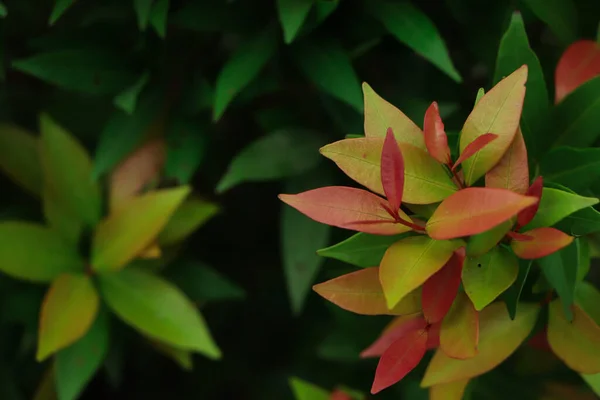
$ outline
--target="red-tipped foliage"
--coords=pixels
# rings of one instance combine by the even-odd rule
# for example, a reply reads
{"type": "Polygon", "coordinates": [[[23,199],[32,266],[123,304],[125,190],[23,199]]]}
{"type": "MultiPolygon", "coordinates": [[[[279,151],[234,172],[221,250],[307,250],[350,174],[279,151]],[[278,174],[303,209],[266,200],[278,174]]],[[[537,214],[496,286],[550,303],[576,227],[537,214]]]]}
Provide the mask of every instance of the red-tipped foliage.
{"type": "Polygon", "coordinates": [[[574,238],[557,229],[549,227],[543,227],[535,229],[526,232],[525,235],[531,237],[533,240],[523,241],[513,241],[511,244],[512,249],[517,256],[523,259],[535,259],[544,257],[553,253],[569,245],[574,239],[574,238]]]}
{"type": "Polygon", "coordinates": [[[407,331],[399,338],[384,352],[379,361],[376,372],[372,388],[370,393],[375,394],[388,387],[398,382],[417,366],[425,354],[428,334],[425,329],[407,331]]]}
{"type": "Polygon", "coordinates": [[[570,45],[562,55],[558,63],[555,73],[555,84],[556,90],[555,99],[556,103],[560,102],[563,98],[582,84],[600,74],[600,44],[590,40],[580,40],[570,45]]]}
{"type": "Polygon", "coordinates": [[[439,347],[440,345],[440,334],[442,322],[441,321],[428,326],[428,337],[426,345],[427,350],[435,349],[439,347]]]}
{"type": "Polygon", "coordinates": [[[363,358],[379,357],[398,339],[408,332],[416,330],[425,329],[427,324],[423,317],[420,315],[413,315],[415,316],[403,317],[398,317],[399,319],[397,323],[393,323],[386,329],[383,332],[377,340],[367,348],[361,352],[360,357],[363,358]]]}
{"type": "MultiPolygon", "coordinates": [[[[534,204],[520,212],[517,217],[517,228],[522,227],[528,224],[533,218],[537,212],[539,207],[539,201],[534,204]]],[[[543,177],[539,176],[531,185],[527,191],[526,195],[536,197],[539,199],[541,199],[543,188],[543,177]]]]}
{"type": "Polygon", "coordinates": [[[425,143],[429,154],[439,162],[443,164],[449,165],[451,164],[450,151],[447,141],[447,136],[444,129],[444,125],[441,119],[437,102],[433,102],[425,113],[423,133],[424,132],[425,143]]]}
{"type": "Polygon", "coordinates": [[[478,137],[466,146],[462,152],[457,160],[452,167],[453,171],[464,161],[472,156],[494,140],[498,138],[498,135],[491,133],[487,133],[478,137]]]}
{"type": "Polygon", "coordinates": [[[516,232],[512,231],[507,232],[507,236],[516,241],[532,241],[534,238],[532,236],[516,232]]]}
{"type": "Polygon", "coordinates": [[[462,269],[465,256],[464,246],[453,253],[452,257],[448,261],[445,266],[428,279],[424,284],[422,290],[422,304],[424,316],[428,323],[433,324],[441,321],[447,313],[453,302],[460,286],[462,269]]]}
{"type": "Polygon", "coordinates": [[[392,211],[395,213],[399,210],[401,204],[404,185],[404,163],[401,151],[397,143],[391,128],[388,128],[384,142],[382,151],[380,168],[382,185],[392,211]]]}

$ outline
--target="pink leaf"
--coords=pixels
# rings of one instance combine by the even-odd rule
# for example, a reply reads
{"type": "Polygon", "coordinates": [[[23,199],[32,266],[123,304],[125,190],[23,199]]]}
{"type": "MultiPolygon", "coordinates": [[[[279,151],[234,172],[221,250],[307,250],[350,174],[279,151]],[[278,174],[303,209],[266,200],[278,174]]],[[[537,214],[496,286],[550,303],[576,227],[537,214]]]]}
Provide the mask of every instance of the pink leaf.
{"type": "Polygon", "coordinates": [[[433,102],[427,110],[425,114],[424,123],[424,133],[425,143],[429,154],[439,162],[443,164],[449,165],[451,164],[450,151],[447,141],[447,136],[444,129],[444,125],[441,119],[437,102],[433,102]]]}
{"type": "Polygon", "coordinates": [[[453,253],[452,257],[448,261],[445,266],[428,279],[424,284],[422,290],[422,302],[423,312],[426,320],[431,324],[442,321],[452,304],[460,286],[462,269],[465,256],[464,246],[453,253]]]}
{"type": "Polygon", "coordinates": [[[487,133],[479,136],[466,146],[462,152],[457,160],[452,167],[453,172],[459,164],[469,158],[482,149],[487,145],[494,140],[498,138],[498,135],[491,133],[487,133]]]}
{"type": "Polygon", "coordinates": [[[426,328],[427,324],[421,314],[412,314],[414,315],[399,316],[385,329],[376,341],[360,353],[360,357],[363,358],[379,357],[398,339],[408,332],[426,328]]]}
{"type": "MultiPolygon", "coordinates": [[[[346,229],[350,229],[367,233],[383,235],[392,235],[406,232],[412,229],[400,223],[386,210],[387,206],[385,200],[376,195],[366,191],[349,187],[331,186],[311,190],[294,195],[284,194],[278,195],[281,200],[316,221],[326,224],[346,229]]],[[[412,221],[405,213],[399,210],[399,216],[406,221],[412,221]]]]}
{"type": "Polygon", "coordinates": [[[425,354],[428,335],[425,329],[407,331],[390,346],[384,353],[380,359],[377,367],[375,377],[371,391],[373,395],[388,387],[398,382],[417,366],[425,354]]]}
{"type": "Polygon", "coordinates": [[[526,225],[533,219],[537,212],[539,207],[539,203],[542,195],[543,187],[543,177],[539,176],[531,185],[528,190],[526,194],[528,196],[538,197],[538,202],[526,208],[518,213],[517,220],[517,228],[522,227],[526,225]]]}
{"type": "Polygon", "coordinates": [[[401,204],[404,185],[404,161],[399,147],[394,136],[392,129],[388,128],[382,151],[380,168],[382,185],[390,206],[395,216],[396,211],[399,210],[401,204]]]}
{"type": "Polygon", "coordinates": [[[600,74],[600,45],[591,40],[580,40],[570,45],[562,55],[558,63],[555,73],[555,84],[556,88],[555,101],[557,103],[582,84],[600,74]]]}

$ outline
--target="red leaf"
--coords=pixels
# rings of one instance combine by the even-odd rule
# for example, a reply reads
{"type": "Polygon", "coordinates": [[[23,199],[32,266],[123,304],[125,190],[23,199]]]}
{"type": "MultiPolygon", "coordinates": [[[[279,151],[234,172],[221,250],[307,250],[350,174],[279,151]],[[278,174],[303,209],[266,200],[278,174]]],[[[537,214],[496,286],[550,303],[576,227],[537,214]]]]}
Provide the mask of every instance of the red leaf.
{"type": "MultiPolygon", "coordinates": [[[[364,190],[349,187],[331,186],[311,190],[294,195],[282,194],[278,196],[281,200],[316,221],[341,228],[350,229],[367,233],[383,235],[392,235],[412,230],[397,222],[386,209],[387,205],[385,200],[376,195],[364,190]]],[[[410,218],[399,209],[400,218],[410,222],[410,218]]]]}
{"type": "Polygon", "coordinates": [[[417,366],[425,354],[427,339],[427,331],[423,329],[408,331],[394,342],[383,354],[379,361],[376,371],[375,377],[371,391],[373,395],[388,387],[398,382],[417,366]]]}
{"type": "Polygon", "coordinates": [[[440,332],[442,323],[441,321],[436,323],[429,326],[428,333],[428,338],[426,346],[427,350],[434,349],[438,348],[440,345],[440,332]]]}
{"type": "Polygon", "coordinates": [[[433,324],[442,320],[450,308],[458,291],[461,281],[461,275],[465,254],[464,247],[459,251],[455,251],[444,267],[437,272],[424,283],[422,290],[422,304],[424,316],[428,323],[433,324]]]}
{"type": "Polygon", "coordinates": [[[508,231],[506,235],[516,241],[532,241],[534,238],[531,236],[524,234],[512,231],[508,231]]]}
{"type": "Polygon", "coordinates": [[[568,235],[557,229],[548,227],[544,227],[531,230],[525,233],[527,236],[532,237],[532,240],[526,241],[511,241],[511,247],[516,255],[523,259],[535,259],[544,257],[553,253],[569,245],[574,239],[573,237],[568,235]]]}
{"type": "Polygon", "coordinates": [[[336,391],[332,392],[329,398],[329,400],[352,400],[351,396],[340,390],[334,390],[336,391]]]}
{"type": "Polygon", "coordinates": [[[427,325],[421,314],[413,314],[415,315],[400,316],[393,320],[374,343],[360,353],[360,357],[363,358],[379,357],[396,341],[408,332],[423,329],[425,329],[427,325]]]}
{"type": "Polygon", "coordinates": [[[460,163],[469,158],[479,151],[487,145],[494,140],[498,138],[498,135],[491,133],[487,133],[479,136],[466,146],[462,152],[457,160],[452,167],[453,172],[460,163]]]}
{"type": "Polygon", "coordinates": [[[543,188],[543,177],[539,176],[531,185],[527,191],[526,195],[536,197],[538,198],[538,202],[526,208],[520,212],[517,217],[517,229],[526,225],[531,221],[537,212],[539,207],[539,200],[541,199],[543,188]]]}
{"type": "Polygon", "coordinates": [[[388,128],[382,151],[380,168],[382,185],[390,206],[395,215],[401,204],[404,185],[404,162],[401,151],[397,143],[391,128],[388,128]]]}
{"type": "Polygon", "coordinates": [[[558,103],[566,96],[582,84],[600,74],[600,47],[596,42],[589,40],[580,40],[570,45],[562,55],[557,65],[555,73],[555,83],[556,89],[555,102],[558,103]]]}
{"type": "Polygon", "coordinates": [[[424,119],[424,136],[427,149],[430,155],[440,163],[449,165],[451,164],[450,151],[447,141],[447,136],[445,132],[444,125],[441,119],[437,102],[433,102],[427,110],[424,119]]]}
{"type": "Polygon", "coordinates": [[[552,351],[547,339],[547,328],[545,328],[539,332],[532,337],[531,338],[527,343],[530,346],[537,349],[552,352],[552,351]]]}
{"type": "Polygon", "coordinates": [[[484,232],[511,218],[525,208],[537,202],[537,198],[521,195],[505,189],[472,187],[458,191],[444,200],[437,208],[427,223],[426,229],[430,237],[437,240],[449,239],[473,235],[484,232]]]}

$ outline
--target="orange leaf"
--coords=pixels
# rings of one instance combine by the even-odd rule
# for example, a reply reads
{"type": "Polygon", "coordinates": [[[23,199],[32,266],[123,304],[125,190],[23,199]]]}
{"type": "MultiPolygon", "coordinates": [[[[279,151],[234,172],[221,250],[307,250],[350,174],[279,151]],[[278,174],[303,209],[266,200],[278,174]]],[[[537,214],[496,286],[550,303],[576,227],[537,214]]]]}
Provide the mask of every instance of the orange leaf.
{"type": "Polygon", "coordinates": [[[471,378],[485,373],[493,369],[511,355],[521,344],[531,332],[536,322],[540,308],[538,304],[520,303],[520,308],[514,320],[510,319],[506,306],[503,302],[496,302],[485,308],[479,315],[480,330],[478,352],[476,356],[465,360],[456,359],[448,357],[441,348],[436,352],[426,370],[425,375],[421,383],[421,387],[428,387],[471,378]]]}
{"type": "Polygon", "coordinates": [[[526,208],[518,213],[517,220],[517,228],[522,227],[526,225],[533,219],[537,212],[539,207],[539,201],[541,198],[543,190],[543,177],[539,176],[531,185],[527,191],[526,195],[535,197],[539,200],[536,203],[526,208]]]}
{"type": "Polygon", "coordinates": [[[392,128],[388,128],[386,137],[384,141],[381,158],[380,173],[381,171],[381,180],[384,192],[391,208],[395,216],[401,205],[404,186],[404,162],[402,154],[393,134],[392,128]]]}
{"type": "Polygon", "coordinates": [[[430,237],[440,240],[472,235],[484,232],[496,226],[509,219],[525,208],[530,206],[537,202],[538,198],[521,195],[505,189],[472,187],[460,190],[444,200],[438,207],[427,223],[426,229],[430,237]]]}
{"type": "Polygon", "coordinates": [[[455,250],[465,244],[461,241],[438,241],[422,235],[402,239],[390,246],[385,253],[380,264],[380,272],[379,276],[389,308],[393,307],[405,296],[419,287],[428,279],[445,265],[455,250]]]}
{"type": "Polygon", "coordinates": [[[427,324],[420,313],[405,315],[397,317],[387,326],[377,340],[359,354],[361,358],[379,357],[397,340],[407,332],[426,328],[427,324]]]}
{"type": "Polygon", "coordinates": [[[364,96],[364,129],[366,137],[379,137],[383,138],[386,135],[388,127],[392,129],[398,142],[409,143],[421,149],[426,149],[422,132],[419,127],[397,108],[378,95],[367,83],[363,83],[362,87],[364,96]]]}
{"type": "Polygon", "coordinates": [[[555,98],[556,103],[560,102],[563,98],[582,84],[600,74],[600,46],[595,42],[591,40],[580,40],[570,45],[562,55],[557,65],[555,73],[555,85],[556,89],[555,98]]]}
{"type": "Polygon", "coordinates": [[[493,141],[498,138],[498,135],[491,133],[486,133],[476,138],[463,149],[458,159],[451,168],[453,172],[462,162],[471,157],[481,150],[487,145],[493,141]]]}
{"type": "Polygon", "coordinates": [[[158,138],[152,139],[137,149],[121,162],[112,173],[110,179],[110,195],[109,202],[111,211],[114,211],[130,198],[140,193],[144,187],[159,175],[165,161],[166,151],[164,140],[158,138]]]}
{"type": "Polygon", "coordinates": [[[465,390],[470,380],[467,379],[457,381],[445,384],[436,385],[431,387],[429,393],[429,400],[462,400],[464,395],[465,390]]]}
{"type": "Polygon", "coordinates": [[[326,299],[344,309],[358,314],[369,315],[401,315],[417,313],[421,311],[420,295],[420,291],[416,291],[408,295],[392,309],[388,308],[379,279],[379,267],[371,267],[347,274],[313,286],[313,290],[326,299]]]}
{"type": "MultiPolygon", "coordinates": [[[[425,151],[409,143],[398,142],[404,160],[404,188],[402,198],[404,202],[412,204],[431,204],[442,200],[458,190],[443,167],[425,151]]],[[[341,140],[325,146],[320,149],[321,154],[335,162],[340,169],[349,177],[375,193],[384,194],[381,178],[380,164],[384,138],[355,138],[341,140]]]]}
{"type": "Polygon", "coordinates": [[[526,235],[532,237],[532,240],[525,241],[511,240],[511,248],[517,256],[523,259],[535,259],[544,257],[553,253],[569,245],[574,239],[573,237],[566,234],[556,228],[542,227],[525,232],[526,235]]]}
{"type": "Polygon", "coordinates": [[[475,309],[469,298],[464,292],[460,292],[447,315],[442,322],[440,333],[440,348],[448,357],[459,359],[467,359],[475,356],[478,352],[479,332],[479,314],[475,309]]]}
{"type": "Polygon", "coordinates": [[[416,367],[423,357],[426,351],[427,331],[423,329],[416,329],[407,332],[395,341],[384,353],[381,357],[378,364],[372,388],[370,393],[375,394],[388,387],[398,382],[407,375],[410,371],[416,367]]]}
{"type": "Polygon", "coordinates": [[[425,142],[429,154],[439,162],[450,166],[451,162],[450,150],[447,141],[447,136],[445,132],[444,125],[440,116],[437,102],[433,102],[425,113],[423,129],[425,142]]]}
{"type": "Polygon", "coordinates": [[[534,239],[533,237],[526,234],[524,234],[512,231],[510,231],[506,233],[506,235],[516,241],[531,241],[534,239]]]}
{"type": "Polygon", "coordinates": [[[527,151],[523,135],[519,126],[512,143],[504,155],[500,160],[485,176],[485,186],[488,187],[502,188],[510,190],[520,194],[525,194],[529,186],[529,172],[527,151]]]}
{"type": "Polygon", "coordinates": [[[562,306],[559,299],[551,302],[549,306],[549,314],[547,336],[549,344],[555,354],[559,358],[570,368],[578,372],[586,374],[593,374],[600,373],[600,327],[577,305],[572,305],[573,317],[573,321],[569,322],[565,316],[562,306]]]}
{"type": "Polygon", "coordinates": [[[489,132],[495,133],[499,137],[472,157],[463,162],[463,168],[466,184],[470,186],[497,164],[511,145],[519,125],[525,92],[525,83],[527,79],[527,66],[524,65],[502,80],[479,100],[465,122],[461,132],[460,143],[461,154],[468,145],[478,137],[489,132]]]}
{"type": "Polygon", "coordinates": [[[451,307],[460,287],[462,268],[465,257],[465,249],[461,248],[454,252],[452,256],[444,266],[424,283],[422,290],[422,301],[423,313],[427,321],[431,324],[441,321],[451,307]]]}
{"type": "MultiPolygon", "coordinates": [[[[359,189],[339,186],[331,186],[311,190],[294,195],[282,194],[278,196],[281,200],[317,222],[338,227],[367,233],[383,235],[393,235],[410,231],[408,227],[397,222],[386,209],[386,201],[375,194],[359,189]]],[[[399,209],[399,216],[407,222],[411,219],[399,209]]]]}

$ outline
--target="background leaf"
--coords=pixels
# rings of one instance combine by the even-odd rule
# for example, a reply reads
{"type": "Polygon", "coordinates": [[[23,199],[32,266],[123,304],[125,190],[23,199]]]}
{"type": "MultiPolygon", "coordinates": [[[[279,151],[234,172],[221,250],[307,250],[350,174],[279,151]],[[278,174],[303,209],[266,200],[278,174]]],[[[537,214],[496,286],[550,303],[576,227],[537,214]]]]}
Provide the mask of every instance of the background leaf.
{"type": "Polygon", "coordinates": [[[566,186],[575,191],[581,191],[586,189],[600,177],[600,149],[596,148],[578,148],[561,146],[553,149],[542,160],[540,164],[540,173],[549,181],[555,182],[566,186]],[[556,159],[561,160],[560,164],[556,163],[556,159]]]}
{"type": "Polygon", "coordinates": [[[292,42],[298,33],[312,6],[315,1],[313,0],[278,0],[277,3],[279,18],[283,29],[285,42],[289,44],[292,42]]]}
{"type": "Polygon", "coordinates": [[[577,25],[577,12],[575,8],[574,3],[568,0],[552,0],[548,1],[540,0],[523,0],[527,5],[540,19],[546,23],[557,37],[564,43],[569,43],[575,40],[578,32],[577,25]]]}
{"type": "Polygon", "coordinates": [[[56,22],[67,10],[73,4],[75,0],[56,0],[54,7],[50,16],[49,23],[50,25],[54,25],[56,22]]]}
{"type": "Polygon", "coordinates": [[[11,124],[0,124],[0,169],[18,184],[36,196],[41,196],[42,180],[42,174],[39,160],[37,138],[31,133],[11,124]]]}

